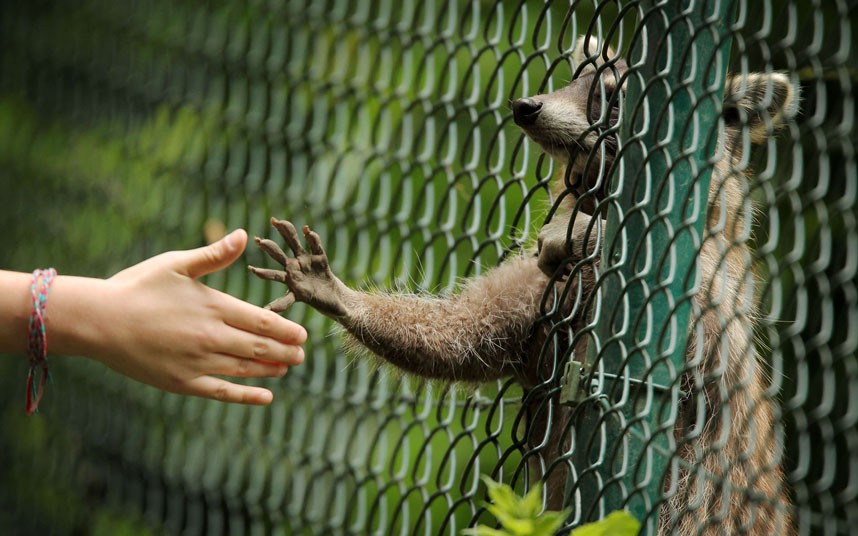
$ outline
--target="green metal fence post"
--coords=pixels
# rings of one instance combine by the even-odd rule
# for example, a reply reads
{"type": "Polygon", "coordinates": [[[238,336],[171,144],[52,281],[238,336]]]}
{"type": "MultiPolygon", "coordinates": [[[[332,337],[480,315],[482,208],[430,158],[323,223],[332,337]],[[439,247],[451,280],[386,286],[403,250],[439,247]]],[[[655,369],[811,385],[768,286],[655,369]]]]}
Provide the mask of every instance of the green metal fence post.
{"type": "Polygon", "coordinates": [[[641,26],[630,47],[630,68],[620,134],[621,145],[606,227],[599,294],[594,307],[595,328],[583,367],[590,381],[581,382],[592,407],[580,412],[572,456],[578,473],[572,487],[580,501],[581,522],[596,519],[624,507],[651,529],[655,527],[669,453],[680,388],[677,379],[683,368],[695,277],[696,254],[704,228],[707,195],[711,172],[710,162],[716,149],[717,123],[729,55],[732,1],[699,1],[647,0],[640,2],[641,26]]]}

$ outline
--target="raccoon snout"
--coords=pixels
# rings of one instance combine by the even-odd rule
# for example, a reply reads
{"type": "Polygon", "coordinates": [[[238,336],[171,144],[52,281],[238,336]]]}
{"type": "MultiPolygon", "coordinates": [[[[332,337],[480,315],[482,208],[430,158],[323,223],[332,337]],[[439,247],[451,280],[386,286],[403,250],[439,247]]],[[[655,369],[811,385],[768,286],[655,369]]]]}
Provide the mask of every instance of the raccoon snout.
{"type": "Polygon", "coordinates": [[[530,97],[526,97],[515,100],[512,104],[513,115],[515,123],[520,126],[529,126],[535,123],[544,104],[530,97]]]}

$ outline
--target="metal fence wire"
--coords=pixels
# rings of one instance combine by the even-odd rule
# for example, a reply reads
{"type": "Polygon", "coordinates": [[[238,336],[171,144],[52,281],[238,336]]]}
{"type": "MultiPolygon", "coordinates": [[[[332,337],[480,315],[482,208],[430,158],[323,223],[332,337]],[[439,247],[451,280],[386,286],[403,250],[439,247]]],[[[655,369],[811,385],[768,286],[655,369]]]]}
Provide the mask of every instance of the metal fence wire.
{"type": "MultiPolygon", "coordinates": [[[[16,534],[459,534],[464,527],[498,524],[486,508],[485,474],[523,493],[542,480],[546,509],[571,508],[565,530],[625,508],[643,523],[642,533],[846,535],[858,525],[858,246],[855,85],[858,80],[858,9],[852,0],[744,0],[515,2],[509,1],[343,2],[90,0],[75,2],[5,2],[0,5],[0,267],[25,271],[52,263],[60,273],[103,276],[162,251],[198,246],[237,226],[279,242],[268,222],[270,215],[309,225],[320,235],[334,273],[361,294],[371,318],[349,327],[356,346],[369,345],[385,359],[347,350],[333,322],[301,302],[284,313],[307,327],[306,361],[281,380],[259,381],[276,392],[271,407],[249,408],[163,394],[80,358],[51,357],[53,377],[37,417],[23,416],[25,360],[18,355],[1,361],[0,532],[16,534]]],[[[205,282],[261,306],[287,291],[248,273],[244,265],[278,268],[263,252],[251,247],[239,264],[205,282]]]]}

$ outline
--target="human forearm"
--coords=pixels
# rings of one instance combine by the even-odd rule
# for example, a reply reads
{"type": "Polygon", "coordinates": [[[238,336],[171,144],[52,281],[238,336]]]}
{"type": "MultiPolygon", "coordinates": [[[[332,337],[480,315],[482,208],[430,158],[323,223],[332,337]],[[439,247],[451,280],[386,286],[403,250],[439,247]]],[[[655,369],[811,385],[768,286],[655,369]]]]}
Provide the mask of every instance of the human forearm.
{"type": "MultiPolygon", "coordinates": [[[[109,315],[116,313],[110,305],[117,297],[111,294],[112,289],[109,282],[102,279],[59,275],[53,280],[47,302],[44,321],[48,340],[48,352],[53,355],[77,355],[98,358],[104,358],[106,342],[111,339],[110,331],[105,329],[111,325],[109,315]]],[[[28,351],[29,320],[33,310],[33,299],[30,288],[32,280],[31,274],[7,271],[0,271],[0,326],[0,351],[13,354],[24,354],[28,351]]]]}
{"type": "Polygon", "coordinates": [[[25,273],[6,271],[0,270],[0,320],[0,352],[5,353],[22,354],[26,352],[27,348],[28,319],[33,306],[30,291],[30,275],[25,273]]]}
{"type": "MultiPolygon", "coordinates": [[[[115,306],[119,297],[110,282],[103,279],[58,275],[53,280],[47,302],[44,321],[49,344],[48,350],[51,355],[76,355],[104,359],[113,336],[109,327],[121,327],[122,322],[110,322],[110,316],[118,313],[115,306]]],[[[33,310],[33,299],[30,288],[32,281],[32,274],[0,270],[0,319],[0,352],[24,355],[28,351],[29,320],[33,310]]]]}

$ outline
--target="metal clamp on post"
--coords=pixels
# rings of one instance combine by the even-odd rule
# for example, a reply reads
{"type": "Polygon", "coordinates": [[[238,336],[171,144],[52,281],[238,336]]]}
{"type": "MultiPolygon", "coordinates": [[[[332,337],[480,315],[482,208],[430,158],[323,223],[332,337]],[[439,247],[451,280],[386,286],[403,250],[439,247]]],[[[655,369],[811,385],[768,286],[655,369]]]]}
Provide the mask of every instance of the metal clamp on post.
{"type": "Polygon", "coordinates": [[[582,364],[575,360],[574,357],[567,362],[564,368],[564,372],[561,383],[560,404],[575,406],[582,402],[588,394],[582,390],[582,380],[585,374],[585,370],[582,364]]]}

